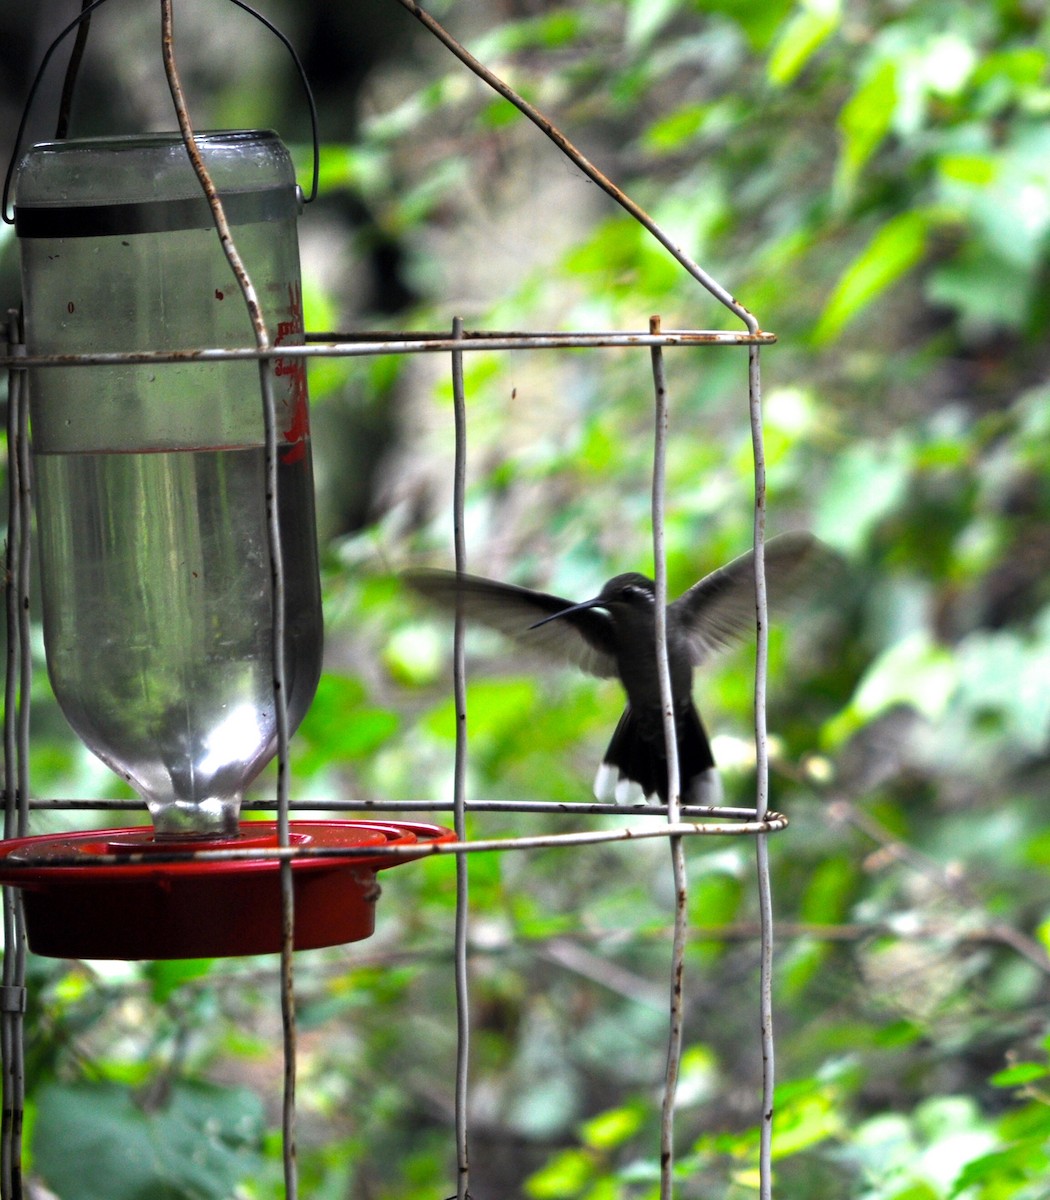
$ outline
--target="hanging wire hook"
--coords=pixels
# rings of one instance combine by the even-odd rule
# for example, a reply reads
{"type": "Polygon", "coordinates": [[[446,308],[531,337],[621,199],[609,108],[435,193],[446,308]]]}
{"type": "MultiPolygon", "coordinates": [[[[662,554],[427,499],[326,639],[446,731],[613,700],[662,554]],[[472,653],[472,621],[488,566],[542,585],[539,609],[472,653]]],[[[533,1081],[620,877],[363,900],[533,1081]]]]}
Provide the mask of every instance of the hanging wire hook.
{"type": "Polygon", "coordinates": [[[10,159],[5,174],[0,215],[5,223],[14,224],[14,216],[9,214],[9,202],[10,188],[21,145],[33,104],[47,68],[53,55],[65,38],[107,0],[93,0],[91,4],[85,8],[59,33],[46,50],[30,88],[17,130],[10,159]]]}
{"type": "MultiPolygon", "coordinates": [[[[68,136],[76,81],[87,43],[90,31],[91,19],[90,15],[85,15],[79,23],[77,33],[66,69],[59,106],[58,118],[56,123],[55,140],[65,140],[68,136]]],[[[82,0],[81,10],[86,10],[92,0],[82,0]]]]}
{"type": "MultiPolygon", "coordinates": [[[[107,0],[92,0],[77,16],[64,27],[47,48],[30,87],[20,120],[4,178],[0,215],[5,224],[14,224],[14,216],[9,207],[11,185],[29,118],[47,68],[54,54],[68,35],[82,25],[107,0]]],[[[314,201],[318,193],[320,148],[316,103],[302,61],[286,35],[271,21],[242,0],[229,0],[257,20],[280,41],[290,55],[302,85],[309,109],[311,122],[312,170],[310,190],[303,197],[304,204],[314,201]]]]}
{"type": "Polygon", "coordinates": [[[315,99],[304,67],[298,54],[288,37],[271,21],[242,0],[229,1],[246,12],[262,24],[281,41],[291,57],[303,87],[304,94],[310,110],[313,165],[310,192],[304,196],[304,203],[309,203],[316,199],[318,189],[320,148],[319,144],[318,119],[315,99]]]}

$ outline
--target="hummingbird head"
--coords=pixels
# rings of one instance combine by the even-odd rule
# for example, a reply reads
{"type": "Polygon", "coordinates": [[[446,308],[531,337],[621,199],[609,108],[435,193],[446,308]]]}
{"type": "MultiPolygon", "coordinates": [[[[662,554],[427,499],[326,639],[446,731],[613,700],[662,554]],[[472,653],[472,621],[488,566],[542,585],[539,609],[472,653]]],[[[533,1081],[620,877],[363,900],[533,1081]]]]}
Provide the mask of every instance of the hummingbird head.
{"type": "Polygon", "coordinates": [[[606,583],[598,595],[590,599],[567,607],[531,625],[531,630],[554,620],[591,608],[603,608],[611,611],[616,608],[625,605],[633,609],[652,608],[655,598],[655,593],[653,581],[635,571],[615,576],[606,583]]]}
{"type": "Polygon", "coordinates": [[[628,572],[613,577],[604,585],[599,595],[590,603],[596,607],[608,607],[622,604],[637,608],[651,607],[655,601],[655,588],[652,580],[638,572],[628,572]]]}

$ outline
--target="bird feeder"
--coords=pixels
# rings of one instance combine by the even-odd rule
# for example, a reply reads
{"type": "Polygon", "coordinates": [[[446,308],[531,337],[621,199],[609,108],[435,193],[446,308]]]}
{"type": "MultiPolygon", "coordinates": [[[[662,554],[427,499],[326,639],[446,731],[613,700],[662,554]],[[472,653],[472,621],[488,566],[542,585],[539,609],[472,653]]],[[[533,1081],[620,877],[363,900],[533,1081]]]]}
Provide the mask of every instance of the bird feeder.
{"type": "MultiPolygon", "coordinates": [[[[760,1015],[762,1078],[759,1191],[770,1194],[773,1102],[772,909],[766,836],[786,828],[787,818],[768,808],[768,756],[764,704],[768,652],[764,542],[765,487],[759,349],[777,339],[539,111],[479,61],[414,0],[398,1],[473,74],[520,111],[744,328],[729,329],[641,329],[518,333],[466,329],[458,316],[447,331],[304,336],[295,228],[299,197],[286,151],[271,132],[192,134],[174,63],[171,0],[160,0],[165,69],[183,134],[57,143],[36,147],[21,163],[14,192],[26,298],[24,335],[13,320],[8,355],[12,459],[7,611],[18,653],[8,657],[5,725],[6,841],[0,843],[0,881],[22,889],[29,946],[46,954],[130,958],[237,954],[280,949],[285,1071],[282,1134],[286,1195],[296,1196],[294,1003],[290,949],[363,939],[371,932],[378,870],[440,849],[456,854],[457,1196],[468,1197],[468,862],[475,852],[668,838],[675,881],[670,1012],[660,1139],[660,1196],[683,1174],[673,1155],[675,1096],[682,1046],[687,904],[684,838],[694,835],[755,837],[761,937],[760,1015]],[[666,825],[627,826],[494,839],[467,837],[468,812],[616,814],[617,805],[467,799],[466,664],[460,618],[453,639],[456,745],[452,804],[384,801],[382,812],[448,807],[458,830],[402,822],[289,822],[279,770],[277,823],[239,821],[242,794],[305,713],[317,682],[321,643],[304,358],[447,354],[450,358],[455,430],[453,522],[456,573],[465,573],[466,413],[465,352],[631,347],[649,350],[654,388],[652,512],[656,659],[663,712],[672,712],[663,529],[668,410],[662,351],[671,347],[746,347],[748,408],[754,461],[755,807],[747,810],[681,802],[677,751],[668,754],[666,825]],[[84,742],[141,793],[153,826],[24,838],[28,807],[28,560],[22,550],[29,521],[22,416],[26,376],[30,376],[46,651],[57,700],[84,742]],[[246,271],[231,267],[234,242],[246,271]]],[[[0,1196],[21,1195],[23,958],[13,935],[0,986],[5,1111],[13,1115],[0,1131],[0,1196]]],[[[61,40],[103,2],[96,0],[52,42],[41,69],[61,40]]],[[[282,38],[278,30],[241,0],[232,0],[282,38]]],[[[315,191],[319,157],[313,98],[315,191]]]]}
{"type": "MultiPolygon", "coordinates": [[[[281,948],[280,856],[258,857],[258,851],[312,848],[322,853],[294,861],[296,949],[354,940],[371,934],[377,870],[405,859],[368,852],[452,836],[435,827],[346,821],[294,823],[291,840],[279,848],[276,823],[240,822],[243,792],[279,749],[275,662],[280,655],[288,730],[296,728],[313,698],[321,668],[322,634],[305,364],[303,358],[206,362],[194,347],[251,345],[251,323],[182,135],[174,133],[44,143],[29,150],[15,176],[15,223],[21,251],[26,349],[53,362],[31,373],[31,411],[45,650],[54,695],[78,737],[144,799],[153,827],[10,840],[0,846],[0,881],[23,888],[29,946],[42,953],[83,957],[155,958],[262,952],[281,948]],[[260,397],[260,375],[272,398],[272,475],[260,397]],[[116,361],[85,370],[60,358],[111,352],[116,361]],[[280,636],[274,618],[277,588],[282,593],[280,636]],[[171,352],[172,362],[147,360],[156,351],[171,352]]],[[[196,141],[276,350],[304,341],[296,221],[301,199],[288,153],[274,132],[247,130],[200,134],[196,141]]]]}

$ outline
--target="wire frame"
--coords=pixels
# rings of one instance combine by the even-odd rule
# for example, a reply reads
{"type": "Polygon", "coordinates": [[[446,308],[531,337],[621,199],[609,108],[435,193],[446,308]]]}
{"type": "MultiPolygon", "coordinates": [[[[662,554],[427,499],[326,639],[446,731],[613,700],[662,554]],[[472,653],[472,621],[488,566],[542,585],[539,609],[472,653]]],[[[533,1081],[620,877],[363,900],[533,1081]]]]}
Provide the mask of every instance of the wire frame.
{"type": "MultiPolygon", "coordinates": [[[[414,0],[397,0],[470,70],[523,113],[577,166],[652,235],[697,283],[744,325],[743,330],[664,330],[655,316],[646,330],[629,333],[610,331],[509,333],[466,330],[458,317],[449,332],[308,334],[305,346],[275,348],[223,213],[222,203],[199,154],[178,74],[171,0],[161,0],[163,64],[182,135],[252,322],[255,348],[197,347],[179,351],[27,356],[16,314],[9,314],[7,330],[8,416],[7,657],[5,675],[4,754],[5,838],[25,834],[30,809],[142,809],[136,802],[31,800],[28,773],[30,671],[29,618],[29,536],[30,510],[26,368],[251,359],[258,363],[271,498],[276,460],[274,405],[268,363],[273,358],[448,354],[454,397],[455,451],[453,510],[453,551],[457,572],[468,568],[464,516],[468,421],[462,356],[472,351],[621,347],[649,349],[653,381],[653,455],[651,509],[656,599],[656,653],[668,751],[669,797],[665,806],[485,801],[467,797],[468,720],[463,618],[457,614],[453,646],[453,692],[457,719],[453,803],[456,842],[418,846],[412,856],[456,855],[455,971],[458,1045],[455,1090],[456,1197],[469,1196],[468,1066],[470,1034],[467,964],[469,864],[471,854],[592,845],[619,840],[668,840],[676,896],[669,970],[669,1018],[660,1139],[660,1200],[675,1194],[674,1117],[687,988],[683,955],[688,933],[686,837],[745,836],[755,840],[760,932],[760,1047],[762,1063],[759,1166],[759,1200],[771,1197],[774,1044],[772,1017],[772,907],[767,838],[787,825],[786,817],[768,810],[768,754],[765,707],[768,652],[764,554],[766,495],[761,405],[760,347],[776,339],[761,330],[757,319],[701,268],[643,210],[579,152],[558,128],[468,52],[414,0]],[[663,355],[668,348],[747,348],[748,411],[754,462],[753,528],[756,631],[754,694],[756,793],[753,809],[682,805],[666,644],[665,463],[672,422],[663,355]],[[543,814],[665,814],[666,823],[494,839],[466,839],[466,814],[492,811],[543,814]]],[[[232,848],[149,854],[151,862],[263,857],[280,860],[282,901],[281,999],[284,1061],[282,1120],[285,1198],[296,1200],[296,1024],[293,959],[294,903],[291,882],[293,860],[324,855],[326,851],[290,845],[288,815],[298,807],[317,809],[317,800],[297,804],[289,794],[287,711],[284,704],[283,654],[273,654],[278,718],[277,780],[274,800],[244,805],[278,810],[278,848],[265,851],[232,848]]],[[[25,1008],[25,943],[17,889],[4,890],[5,951],[0,996],[3,1108],[0,1124],[0,1200],[18,1200],[22,1193],[21,1145],[24,1092],[22,1018],[25,1008]]],[[[273,579],[273,645],[282,645],[285,608],[276,513],[270,503],[267,515],[273,579]]],[[[432,801],[371,804],[333,800],[330,810],[441,811],[432,801]]],[[[380,858],[390,850],[363,850],[380,858]]]]}

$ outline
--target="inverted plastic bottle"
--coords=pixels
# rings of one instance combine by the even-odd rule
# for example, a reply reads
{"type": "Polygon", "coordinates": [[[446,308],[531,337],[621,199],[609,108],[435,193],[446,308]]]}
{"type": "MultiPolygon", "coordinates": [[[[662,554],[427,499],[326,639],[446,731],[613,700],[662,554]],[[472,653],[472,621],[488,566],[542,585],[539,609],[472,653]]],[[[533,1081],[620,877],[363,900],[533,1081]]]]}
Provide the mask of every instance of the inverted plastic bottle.
{"type": "MultiPolygon", "coordinates": [[[[270,559],[267,540],[264,426],[259,371],[256,362],[187,363],[42,368],[30,372],[30,400],[46,657],[52,687],[65,716],[85,744],[144,797],[158,838],[235,837],[243,791],[276,751],[270,559]]],[[[255,345],[249,318],[212,223],[211,214],[178,133],[46,143],[25,155],[15,181],[15,221],[21,249],[27,348],[31,355],[255,345]]],[[[303,328],[296,220],[299,198],[288,152],[271,131],[237,131],[197,135],[202,154],[224,202],[233,237],[255,286],[273,343],[301,344],[303,328]]],[[[286,602],[285,666],[290,727],[296,727],[312,700],[320,672],[322,633],[305,369],[302,359],[273,360],[279,443],[277,500],[286,602]]]]}

